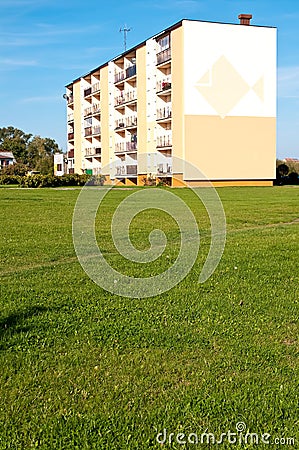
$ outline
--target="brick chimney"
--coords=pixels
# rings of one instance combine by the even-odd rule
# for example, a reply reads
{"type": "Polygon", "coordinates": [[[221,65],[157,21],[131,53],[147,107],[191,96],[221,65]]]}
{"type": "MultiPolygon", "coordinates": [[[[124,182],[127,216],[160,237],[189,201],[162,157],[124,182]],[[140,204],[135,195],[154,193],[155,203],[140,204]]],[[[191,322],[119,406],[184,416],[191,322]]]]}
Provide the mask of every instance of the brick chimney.
{"type": "Polygon", "coordinates": [[[250,20],[252,19],[252,15],[250,14],[240,14],[238,17],[239,20],[240,18],[240,24],[243,25],[249,26],[250,24],[250,20]]]}

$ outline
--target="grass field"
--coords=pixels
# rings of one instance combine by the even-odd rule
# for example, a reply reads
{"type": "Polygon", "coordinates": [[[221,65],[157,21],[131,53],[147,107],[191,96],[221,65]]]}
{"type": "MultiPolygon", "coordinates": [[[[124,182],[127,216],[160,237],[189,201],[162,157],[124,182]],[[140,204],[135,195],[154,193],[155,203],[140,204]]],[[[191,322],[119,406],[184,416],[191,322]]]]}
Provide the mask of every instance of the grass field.
{"type": "MultiPolygon", "coordinates": [[[[0,188],[1,235],[0,240],[1,287],[0,334],[0,449],[107,449],[202,448],[254,448],[255,444],[234,444],[226,438],[222,444],[200,443],[201,434],[208,431],[219,441],[221,433],[236,432],[236,423],[245,423],[247,432],[271,435],[269,442],[279,439],[271,448],[299,448],[298,423],[298,316],[299,282],[298,269],[299,239],[299,188],[279,187],[275,188],[223,188],[218,190],[227,216],[227,242],[223,257],[213,276],[205,284],[198,284],[198,277],[209,248],[209,223],[204,208],[198,205],[191,192],[185,189],[174,190],[193,210],[198,222],[202,238],[198,260],[189,275],[173,289],[159,296],[143,299],[122,298],[104,291],[89,279],[77,261],[72,241],[72,216],[79,189],[69,190],[44,189],[34,190],[0,188]],[[168,434],[164,445],[157,442],[156,435],[163,442],[165,428],[168,434]],[[190,433],[197,433],[199,445],[194,445],[195,439],[190,433]]],[[[146,248],[148,233],[159,225],[170,239],[165,252],[159,261],[146,265],[127,263],[116,251],[108,231],[113,210],[131,191],[118,189],[110,192],[98,216],[97,225],[98,240],[110,263],[119,270],[140,276],[149,276],[164,270],[173,262],[178,252],[179,235],[175,222],[162,212],[141,213],[132,224],[132,240],[138,249],[146,248]]],[[[270,448],[260,441],[259,448],[270,448]]]]}

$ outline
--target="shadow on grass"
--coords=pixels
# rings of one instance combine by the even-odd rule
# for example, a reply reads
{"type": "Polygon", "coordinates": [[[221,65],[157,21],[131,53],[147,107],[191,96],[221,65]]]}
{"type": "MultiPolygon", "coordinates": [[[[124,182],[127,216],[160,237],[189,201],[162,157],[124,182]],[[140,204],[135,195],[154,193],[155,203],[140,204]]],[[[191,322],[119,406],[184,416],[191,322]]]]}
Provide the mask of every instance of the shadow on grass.
{"type": "Polygon", "coordinates": [[[5,317],[0,319],[0,349],[3,350],[7,347],[7,340],[11,339],[15,335],[24,332],[30,331],[34,327],[34,323],[29,324],[28,322],[35,317],[40,315],[53,309],[38,305],[35,305],[22,310],[11,314],[5,317]]]}

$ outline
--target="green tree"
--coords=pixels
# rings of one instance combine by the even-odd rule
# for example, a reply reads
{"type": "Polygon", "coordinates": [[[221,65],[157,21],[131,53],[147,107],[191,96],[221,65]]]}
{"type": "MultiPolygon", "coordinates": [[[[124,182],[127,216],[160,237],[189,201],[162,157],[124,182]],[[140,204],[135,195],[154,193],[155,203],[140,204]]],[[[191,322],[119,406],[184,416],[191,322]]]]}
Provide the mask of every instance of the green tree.
{"type": "Polygon", "coordinates": [[[33,134],[28,134],[16,128],[10,126],[8,127],[0,128],[0,149],[5,151],[9,151],[13,152],[14,156],[18,162],[22,163],[27,164],[27,146],[33,134]]]}
{"type": "Polygon", "coordinates": [[[28,166],[22,163],[14,163],[16,164],[12,164],[5,167],[1,170],[1,175],[16,175],[23,176],[27,173],[28,169],[28,166]]]}
{"type": "Polygon", "coordinates": [[[53,139],[49,138],[43,138],[39,136],[34,136],[27,146],[27,151],[28,163],[30,167],[41,172],[41,173],[46,175],[52,173],[53,173],[53,157],[54,153],[61,151],[57,143],[53,139]]]}
{"type": "MultiPolygon", "coordinates": [[[[53,138],[43,138],[40,136],[33,136],[32,134],[28,134],[11,126],[4,128],[0,128],[0,149],[6,151],[12,151],[18,164],[26,165],[26,170],[36,170],[46,175],[53,173],[53,155],[57,152],[61,152],[58,145],[53,138]]],[[[24,167],[14,167],[9,170],[18,172],[19,170],[23,171],[24,167]]]]}

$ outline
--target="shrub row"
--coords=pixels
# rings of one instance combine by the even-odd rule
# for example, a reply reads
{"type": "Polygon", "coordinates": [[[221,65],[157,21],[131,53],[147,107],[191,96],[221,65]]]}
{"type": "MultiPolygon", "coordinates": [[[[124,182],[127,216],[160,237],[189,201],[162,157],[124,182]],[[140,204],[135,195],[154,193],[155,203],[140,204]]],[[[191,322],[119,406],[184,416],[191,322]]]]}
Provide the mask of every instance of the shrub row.
{"type": "Polygon", "coordinates": [[[88,181],[90,185],[102,185],[106,177],[100,176],[92,176],[85,174],[80,175],[78,174],[71,174],[60,176],[60,177],[52,175],[45,175],[35,174],[37,175],[27,176],[5,175],[0,176],[0,185],[9,185],[16,184],[22,187],[34,188],[47,187],[74,186],[84,186],[88,181]]]}

